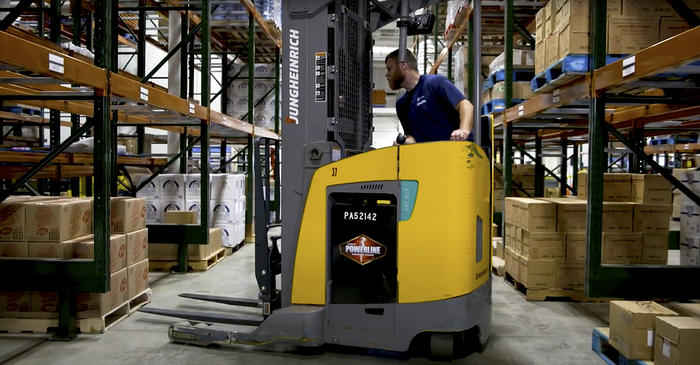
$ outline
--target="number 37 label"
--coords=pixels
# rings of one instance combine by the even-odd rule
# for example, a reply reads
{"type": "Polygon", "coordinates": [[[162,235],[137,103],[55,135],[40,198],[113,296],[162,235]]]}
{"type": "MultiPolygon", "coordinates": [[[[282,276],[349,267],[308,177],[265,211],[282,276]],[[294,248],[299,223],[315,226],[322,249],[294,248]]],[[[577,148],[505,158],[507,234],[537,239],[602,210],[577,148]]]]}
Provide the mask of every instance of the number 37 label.
{"type": "Polygon", "coordinates": [[[336,177],[338,174],[338,169],[336,168],[331,168],[331,175],[332,177],[336,177]]]}

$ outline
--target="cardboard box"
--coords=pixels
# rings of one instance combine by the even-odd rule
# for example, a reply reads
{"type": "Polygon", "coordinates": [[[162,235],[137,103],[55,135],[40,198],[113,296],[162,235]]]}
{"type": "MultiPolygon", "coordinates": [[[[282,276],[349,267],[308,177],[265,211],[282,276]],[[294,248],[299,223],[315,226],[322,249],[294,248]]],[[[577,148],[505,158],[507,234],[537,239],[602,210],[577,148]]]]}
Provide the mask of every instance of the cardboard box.
{"type": "Polygon", "coordinates": [[[566,25],[568,21],[572,16],[576,16],[589,17],[590,9],[589,0],[568,0],[563,3],[557,15],[557,19],[564,19],[559,21],[558,23],[566,25]]]}
{"type": "Polygon", "coordinates": [[[500,258],[505,260],[505,249],[503,239],[502,237],[496,237],[492,238],[492,256],[500,258]]]}
{"type": "Polygon", "coordinates": [[[170,199],[161,200],[160,214],[162,220],[165,220],[165,216],[166,212],[173,211],[173,210],[178,211],[185,211],[185,202],[184,198],[168,198],[170,199]]]}
{"type": "Polygon", "coordinates": [[[0,313],[5,312],[27,312],[31,311],[30,291],[0,291],[0,313]]]}
{"type": "Polygon", "coordinates": [[[198,212],[192,211],[169,211],[165,213],[165,222],[175,224],[197,224],[198,212]]]}
{"type": "Polygon", "coordinates": [[[148,289],[149,267],[149,262],[147,258],[127,268],[128,288],[128,300],[132,299],[142,292],[148,289]]]}
{"type": "Polygon", "coordinates": [[[26,202],[20,201],[13,202],[11,201],[5,201],[0,204],[0,240],[5,241],[23,241],[26,239],[25,234],[25,210],[26,202]]]}
{"type": "Polygon", "coordinates": [[[683,194],[678,195],[678,201],[680,221],[680,231],[690,235],[700,235],[700,207],[693,202],[693,201],[683,194]]]}
{"type": "Polygon", "coordinates": [[[544,71],[546,67],[546,58],[544,37],[537,37],[542,40],[536,44],[535,49],[535,73],[538,74],[544,71]]]}
{"type": "Polygon", "coordinates": [[[555,33],[546,37],[545,42],[545,69],[550,66],[554,63],[559,59],[559,34],[555,33]]]}
{"type": "Polygon", "coordinates": [[[546,289],[555,288],[557,283],[556,281],[557,263],[555,260],[537,260],[527,259],[522,256],[518,257],[519,267],[519,281],[529,289],[546,289]]]}
{"type": "Polygon", "coordinates": [[[530,233],[551,232],[556,232],[556,204],[547,201],[530,198],[516,198],[519,199],[520,227],[521,227],[530,233]]]}
{"type": "Polygon", "coordinates": [[[211,219],[213,224],[222,224],[235,223],[237,222],[236,211],[236,200],[221,200],[223,201],[211,202],[210,206],[212,211],[211,212],[211,219]]]}
{"type": "MultiPolygon", "coordinates": [[[[160,199],[162,195],[160,184],[160,176],[158,176],[152,180],[136,193],[136,197],[141,197],[149,199],[160,199]]],[[[132,175],[132,179],[135,186],[139,186],[143,182],[152,176],[149,174],[136,174],[132,175]]]]}
{"type": "Polygon", "coordinates": [[[158,176],[161,192],[161,199],[165,200],[169,200],[173,198],[178,199],[185,199],[186,186],[185,177],[187,175],[181,174],[162,174],[158,176]]]}
{"type": "Polygon", "coordinates": [[[679,17],[675,16],[670,17],[666,16],[662,16],[660,20],[659,39],[664,40],[679,34],[691,28],[686,21],[679,17]]]}
{"type": "Polygon", "coordinates": [[[110,219],[111,233],[127,233],[139,230],[145,228],[146,224],[147,207],[146,206],[146,199],[142,198],[114,197],[111,199],[110,214],[110,219]]]}
{"type": "Polygon", "coordinates": [[[129,266],[148,258],[148,229],[143,229],[137,231],[126,234],[127,260],[126,265],[129,266]]]}
{"type": "Polygon", "coordinates": [[[529,259],[553,259],[564,260],[566,251],[565,248],[565,234],[559,233],[534,233],[524,232],[522,242],[522,256],[529,259]]]}
{"type": "Polygon", "coordinates": [[[633,17],[638,16],[672,16],[676,15],[672,7],[664,0],[622,0],[622,15],[633,17]]]}
{"type": "MultiPolygon", "coordinates": [[[[603,198],[604,201],[624,202],[629,202],[631,199],[631,174],[621,173],[605,173],[603,185],[604,185],[603,198]]],[[[578,175],[578,183],[577,190],[579,199],[586,199],[588,180],[588,172],[580,172],[578,175]]]]}
{"type": "Polygon", "coordinates": [[[568,55],[575,54],[589,54],[589,32],[577,32],[573,29],[574,24],[569,24],[563,28],[559,34],[558,58],[563,58],[568,55]]]}
{"type": "Polygon", "coordinates": [[[613,54],[631,54],[650,46],[659,41],[659,18],[646,16],[642,17],[614,16],[608,16],[608,53],[613,54]]]}
{"type": "Polygon", "coordinates": [[[691,365],[700,364],[700,330],[700,318],[696,317],[664,317],[658,316],[655,321],[656,333],[656,338],[654,346],[654,363],[658,365],[691,365]]]}
{"type": "Polygon", "coordinates": [[[63,242],[28,242],[28,256],[35,258],[68,258],[72,257],[73,251],[73,240],[69,241],[63,242]]]}
{"type": "Polygon", "coordinates": [[[210,195],[210,199],[214,201],[230,200],[234,199],[238,197],[236,186],[234,183],[235,178],[231,177],[233,175],[221,174],[211,174],[210,177],[211,182],[210,183],[211,188],[210,195]]]}
{"type": "Polygon", "coordinates": [[[607,0],[607,13],[609,16],[612,15],[621,15],[622,13],[622,0],[607,0]]]}
{"type": "Polygon", "coordinates": [[[557,231],[562,233],[579,232],[585,232],[586,224],[587,202],[582,200],[566,198],[546,198],[545,200],[556,203],[557,208],[557,231]]]}
{"type": "Polygon", "coordinates": [[[672,205],[656,205],[640,204],[634,206],[634,225],[633,230],[636,232],[669,232],[669,225],[671,214],[672,205]]]}
{"type": "Polygon", "coordinates": [[[32,291],[30,295],[31,308],[31,312],[57,312],[58,300],[58,292],[42,291],[32,291]]]}
{"type": "Polygon", "coordinates": [[[693,169],[673,169],[672,173],[674,177],[675,177],[697,194],[700,194],[700,170],[693,169]]]}
{"type": "MultiPolygon", "coordinates": [[[[110,273],[116,272],[126,267],[127,265],[127,248],[126,235],[122,234],[112,234],[110,237],[109,247],[110,263],[110,273]]],[[[94,236],[92,235],[82,240],[73,243],[73,249],[72,256],[69,257],[85,259],[94,259],[94,236]]]]}
{"type": "Polygon", "coordinates": [[[662,175],[636,174],[632,174],[632,193],[631,199],[637,203],[652,204],[671,204],[671,192],[672,186],[662,175]]]}
{"type": "Polygon", "coordinates": [[[222,246],[227,247],[233,247],[237,245],[240,241],[236,241],[235,230],[235,223],[228,223],[224,224],[220,223],[216,223],[213,227],[221,229],[222,233],[222,246]]]}
{"type": "Polygon", "coordinates": [[[515,280],[519,280],[519,265],[518,256],[512,248],[506,246],[505,251],[505,271],[512,276],[515,280]]]}
{"type": "Polygon", "coordinates": [[[602,238],[602,264],[633,264],[640,263],[642,255],[641,233],[610,233],[604,232],[602,238]]]}
{"type": "MultiPolygon", "coordinates": [[[[530,82],[524,81],[513,81],[512,97],[515,99],[527,99],[532,96],[532,92],[530,88],[530,82]]],[[[505,99],[505,81],[500,81],[495,83],[491,89],[491,99],[494,100],[501,99],[505,99]]]]}
{"type": "Polygon", "coordinates": [[[700,236],[694,235],[688,235],[681,231],[680,238],[680,265],[689,265],[696,266],[700,265],[700,236]]]}
{"type": "Polygon", "coordinates": [[[110,290],[106,293],[76,293],[76,305],[79,318],[87,318],[101,316],[107,313],[113,309],[119,306],[128,300],[128,285],[127,270],[126,268],[110,275],[110,290]]]}
{"type": "MultiPolygon", "coordinates": [[[[206,245],[200,245],[192,244],[188,245],[188,260],[201,260],[206,259],[222,248],[222,233],[220,229],[214,228],[209,228],[209,243],[206,245]]],[[[150,260],[177,260],[177,244],[170,244],[150,243],[148,250],[148,256],[150,260]]]]}
{"type": "Polygon", "coordinates": [[[147,216],[146,217],[148,223],[159,223],[163,221],[162,204],[159,199],[148,199],[146,203],[147,216]]]}
{"type": "Polygon", "coordinates": [[[29,257],[28,248],[27,242],[0,242],[0,257],[29,257]]]}
{"type": "Polygon", "coordinates": [[[556,274],[557,283],[555,287],[563,289],[584,290],[585,286],[585,263],[561,262],[558,265],[558,270],[556,274]]]}
{"type": "Polygon", "coordinates": [[[586,233],[566,233],[566,261],[568,262],[581,263],[585,262],[586,256],[586,233]]]}
{"type": "Polygon", "coordinates": [[[612,233],[619,232],[633,232],[634,222],[633,216],[635,204],[633,203],[603,202],[603,219],[602,223],[603,227],[603,232],[608,232],[612,233]]]}
{"type": "Polygon", "coordinates": [[[660,233],[656,232],[644,232],[642,235],[642,263],[647,264],[655,264],[664,265],[668,263],[668,255],[669,243],[668,241],[669,235],[668,231],[660,233]]]}
{"type": "Polygon", "coordinates": [[[672,302],[664,304],[665,306],[679,314],[680,316],[693,317],[700,317],[700,303],[685,303],[672,302]]]}
{"type": "Polygon", "coordinates": [[[535,18],[536,26],[537,27],[543,26],[544,25],[545,13],[545,9],[543,8],[541,8],[536,14],[535,18]]]}
{"type": "Polygon", "coordinates": [[[66,241],[78,237],[84,236],[92,233],[92,200],[75,198],[55,201],[43,201],[33,202],[26,205],[26,223],[27,241],[38,241],[55,242],[66,241]]]}
{"type": "Polygon", "coordinates": [[[651,360],[653,357],[655,322],[656,316],[676,316],[677,313],[657,303],[649,301],[610,301],[610,344],[628,359],[651,360]]]}

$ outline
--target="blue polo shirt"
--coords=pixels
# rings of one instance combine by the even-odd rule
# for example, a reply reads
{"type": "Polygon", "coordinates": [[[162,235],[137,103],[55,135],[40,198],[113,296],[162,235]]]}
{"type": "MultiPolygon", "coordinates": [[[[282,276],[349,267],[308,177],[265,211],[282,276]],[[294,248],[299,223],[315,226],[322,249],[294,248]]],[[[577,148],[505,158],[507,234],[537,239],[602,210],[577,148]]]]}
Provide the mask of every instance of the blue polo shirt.
{"type": "Polygon", "coordinates": [[[413,136],[417,142],[449,140],[452,132],[459,128],[459,112],[454,108],[465,96],[444,76],[436,75],[421,75],[415,88],[407,92],[397,100],[396,105],[397,114],[404,130],[404,134],[413,136]]]}

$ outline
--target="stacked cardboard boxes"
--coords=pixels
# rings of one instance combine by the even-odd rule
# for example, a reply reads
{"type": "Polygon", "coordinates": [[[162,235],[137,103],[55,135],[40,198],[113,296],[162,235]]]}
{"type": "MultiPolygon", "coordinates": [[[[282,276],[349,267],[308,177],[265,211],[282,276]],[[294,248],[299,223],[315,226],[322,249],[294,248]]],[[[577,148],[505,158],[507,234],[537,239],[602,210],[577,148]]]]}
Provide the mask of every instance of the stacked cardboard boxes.
{"type": "MultiPolygon", "coordinates": [[[[86,198],[42,199],[19,199],[15,198],[0,204],[0,210],[11,207],[12,217],[4,220],[3,225],[12,226],[12,233],[23,232],[24,234],[7,234],[16,241],[0,241],[0,253],[5,257],[25,257],[69,259],[73,258],[90,259],[94,258],[94,239],[92,233],[92,199],[86,198]],[[25,240],[18,240],[22,235],[25,240]]],[[[147,229],[145,229],[146,199],[117,197],[111,200],[110,228],[112,233],[109,244],[110,274],[110,290],[106,293],[78,293],[76,297],[76,310],[79,317],[86,318],[102,316],[144,290],[148,287],[148,274],[141,272],[139,278],[129,278],[128,271],[148,265],[147,254],[147,229]],[[129,292],[134,292],[134,296],[129,296],[129,292]]],[[[0,312],[56,312],[58,297],[57,292],[29,291],[25,292],[0,293],[0,312]]],[[[3,313],[4,316],[26,315],[26,313],[3,313]]]]}
{"type": "MultiPolygon", "coordinates": [[[[692,265],[696,266],[700,265],[700,207],[683,193],[677,190],[674,194],[674,209],[680,217],[680,265],[692,265]]],[[[686,186],[697,195],[700,194],[700,172],[693,169],[674,169],[674,175],[686,186]]]]}
{"type": "MultiPolygon", "coordinates": [[[[513,187],[510,196],[517,197],[521,197],[534,196],[535,176],[535,165],[512,165],[512,177],[513,187]]],[[[500,165],[494,173],[494,190],[493,197],[494,211],[498,212],[502,211],[504,195],[504,184],[503,177],[500,172],[503,168],[500,165]]]]}
{"type": "MultiPolygon", "coordinates": [[[[254,94],[254,103],[256,103],[264,97],[268,96],[255,107],[254,114],[255,125],[262,128],[273,129],[275,124],[275,103],[274,92],[269,92],[275,88],[275,64],[255,64],[255,75],[256,79],[253,86],[254,94]]],[[[240,118],[248,113],[248,69],[247,65],[235,63],[231,72],[232,76],[240,72],[239,78],[231,83],[228,89],[227,109],[230,115],[236,118],[240,118]]]]}
{"type": "Polygon", "coordinates": [[[610,332],[609,343],[623,355],[628,359],[652,360],[654,353],[654,344],[657,319],[660,315],[663,318],[670,318],[667,316],[678,316],[676,312],[665,307],[655,302],[649,301],[610,301],[610,332]]]}
{"type": "MultiPolygon", "coordinates": [[[[689,29],[688,25],[680,18],[665,0],[607,0],[607,54],[631,54],[689,29]]],[[[536,14],[536,31],[537,39],[535,51],[535,73],[541,72],[559,59],[571,54],[589,54],[590,0],[551,0],[536,14]]],[[[700,2],[688,2],[688,6],[698,14],[700,8],[700,2]]]]}
{"type": "MultiPolygon", "coordinates": [[[[246,205],[245,188],[245,174],[211,174],[209,183],[210,197],[209,206],[210,210],[209,215],[212,226],[221,228],[224,233],[223,242],[225,246],[232,247],[241,242],[245,237],[245,209],[246,205]]],[[[190,211],[199,212],[201,204],[201,176],[197,174],[160,174],[148,186],[137,193],[137,196],[147,197],[147,216],[148,222],[159,223],[165,223],[165,214],[170,211],[190,211]]],[[[146,179],[148,175],[138,175],[133,178],[137,184],[146,179]]],[[[195,224],[199,222],[199,216],[195,222],[195,224]]]]}

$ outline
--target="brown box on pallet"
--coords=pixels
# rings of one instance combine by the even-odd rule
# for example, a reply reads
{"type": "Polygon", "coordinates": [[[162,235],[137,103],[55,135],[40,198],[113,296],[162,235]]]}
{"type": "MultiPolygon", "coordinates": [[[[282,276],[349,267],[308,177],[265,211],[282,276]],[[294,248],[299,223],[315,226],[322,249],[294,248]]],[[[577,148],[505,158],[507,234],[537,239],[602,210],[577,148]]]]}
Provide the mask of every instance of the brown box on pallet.
{"type": "Polygon", "coordinates": [[[146,216],[146,198],[114,197],[111,200],[110,224],[112,233],[127,233],[139,230],[145,228],[146,216]]]}
{"type": "Polygon", "coordinates": [[[87,318],[101,316],[122,304],[128,300],[128,287],[127,268],[111,274],[110,279],[110,290],[106,293],[77,293],[76,298],[76,303],[78,316],[82,318],[87,318]]]}
{"type": "Polygon", "coordinates": [[[608,50],[607,52],[611,54],[631,54],[655,44],[659,39],[659,18],[648,16],[633,17],[625,16],[608,16],[608,40],[607,44],[608,50]]]}
{"type": "Polygon", "coordinates": [[[557,261],[553,260],[533,260],[518,256],[519,267],[518,272],[519,277],[518,281],[524,285],[529,289],[548,289],[555,288],[557,283],[556,281],[557,261]]]}
{"type": "Polygon", "coordinates": [[[544,71],[546,67],[545,65],[546,61],[546,55],[545,48],[544,37],[542,37],[542,41],[536,44],[535,49],[535,73],[538,74],[544,71]]]}
{"type": "MultiPolygon", "coordinates": [[[[512,96],[515,99],[528,99],[532,96],[532,92],[530,88],[530,82],[526,81],[513,81],[512,96]]],[[[492,100],[499,99],[505,99],[505,81],[500,81],[495,83],[491,89],[491,96],[490,96],[492,100]]]]}
{"type": "Polygon", "coordinates": [[[522,229],[530,233],[555,232],[556,230],[556,204],[548,201],[530,198],[513,198],[517,199],[519,211],[520,224],[519,225],[522,229]]]}
{"type": "MultiPolygon", "coordinates": [[[[202,260],[206,259],[222,248],[222,232],[220,228],[209,228],[209,244],[203,245],[192,244],[188,245],[188,260],[202,260]]],[[[150,243],[148,250],[148,258],[151,260],[177,260],[177,244],[168,244],[150,243]]]]}
{"type": "Polygon", "coordinates": [[[690,27],[687,22],[683,19],[677,16],[663,16],[660,18],[659,35],[659,39],[664,40],[679,34],[691,28],[690,27]]]}
{"type": "Polygon", "coordinates": [[[641,233],[610,233],[604,232],[602,236],[602,264],[631,264],[640,263],[642,254],[641,233]]]}
{"type": "Polygon", "coordinates": [[[672,205],[659,205],[639,204],[634,206],[634,223],[633,230],[636,232],[668,232],[672,208],[672,205]]]}
{"type": "Polygon", "coordinates": [[[634,210],[636,204],[624,202],[604,202],[602,211],[603,213],[603,232],[617,233],[618,232],[633,232],[634,222],[633,216],[634,210]]]}
{"type": "Polygon", "coordinates": [[[622,0],[622,15],[631,17],[644,16],[674,16],[676,13],[666,0],[622,0]]]}
{"type": "Polygon", "coordinates": [[[664,317],[658,316],[655,321],[656,333],[654,348],[654,364],[659,365],[693,365],[700,364],[700,346],[700,318],[696,317],[664,317]]]}
{"type": "MultiPolygon", "coordinates": [[[[536,28],[542,27],[544,26],[545,14],[545,8],[540,8],[542,9],[538,10],[535,16],[535,22],[536,28]]],[[[536,34],[539,35],[539,33],[536,34]]]]}
{"type": "Polygon", "coordinates": [[[0,291],[0,313],[7,312],[29,312],[31,309],[31,296],[29,291],[0,291]]]}
{"type": "Polygon", "coordinates": [[[557,61],[559,56],[559,36],[556,32],[546,37],[545,42],[545,63],[544,67],[545,69],[557,61]]]}
{"type": "Polygon", "coordinates": [[[518,256],[515,252],[511,247],[506,246],[505,251],[505,271],[511,275],[515,280],[519,280],[519,274],[518,276],[519,267],[518,256]]]}
{"type": "Polygon", "coordinates": [[[26,205],[32,202],[55,200],[54,197],[45,197],[41,196],[33,197],[11,197],[0,203],[0,241],[26,241],[26,205]]]}
{"type": "Polygon", "coordinates": [[[584,232],[586,227],[586,218],[587,202],[579,199],[563,198],[544,198],[542,199],[556,204],[557,214],[557,232],[565,233],[574,232],[584,232]]]}
{"type": "Polygon", "coordinates": [[[36,242],[60,242],[87,235],[92,233],[92,199],[73,198],[54,201],[44,201],[32,202],[26,205],[26,231],[27,241],[36,242]]]}
{"type": "Polygon", "coordinates": [[[0,257],[28,257],[28,246],[27,242],[0,242],[0,257]]]}
{"type": "MultiPolygon", "coordinates": [[[[574,23],[571,24],[567,25],[560,31],[559,35],[558,58],[563,58],[568,55],[575,54],[589,54],[589,32],[579,32],[574,29],[574,23]]],[[[587,16],[582,18],[587,20],[587,16]]],[[[574,17],[578,19],[580,17],[574,17]]]]}
{"type": "MultiPolygon", "coordinates": [[[[604,173],[603,192],[603,201],[628,202],[631,200],[631,174],[623,173],[604,173]]],[[[580,172],[578,175],[578,183],[577,190],[579,199],[586,199],[588,180],[588,172],[580,172]]]]}
{"type": "MultiPolygon", "coordinates": [[[[73,253],[73,245],[76,240],[72,240],[64,242],[27,242],[29,257],[38,258],[71,258],[73,253]]],[[[78,238],[79,240],[83,238],[78,238]]]]}
{"type": "Polygon", "coordinates": [[[31,291],[31,312],[56,312],[58,304],[58,292],[42,291],[31,291]]]}
{"type": "Polygon", "coordinates": [[[522,256],[528,259],[554,259],[563,260],[565,257],[565,234],[553,232],[549,233],[534,233],[524,232],[523,235],[521,252],[522,250],[522,256]]]}
{"type": "Polygon", "coordinates": [[[492,256],[500,258],[504,260],[505,260],[505,249],[503,239],[502,237],[495,237],[493,238],[492,239],[492,256]]]}
{"type": "Polygon", "coordinates": [[[566,261],[574,263],[584,263],[586,256],[586,232],[580,232],[578,233],[566,233],[566,261]]]}
{"type": "Polygon", "coordinates": [[[653,357],[655,322],[656,316],[676,316],[677,313],[657,303],[649,301],[610,301],[610,344],[628,359],[651,360],[653,357]]]}
{"type": "Polygon", "coordinates": [[[631,200],[638,203],[651,204],[672,204],[672,185],[662,175],[638,174],[631,174],[631,190],[631,200]]]}
{"type": "Polygon", "coordinates": [[[584,290],[585,284],[585,263],[559,262],[557,269],[556,278],[557,282],[556,287],[562,289],[584,290]]]}
{"type": "Polygon", "coordinates": [[[642,263],[647,264],[651,264],[666,265],[668,262],[668,253],[669,245],[668,241],[669,233],[667,231],[662,233],[654,232],[644,232],[642,235],[642,263]]]}
{"type": "Polygon", "coordinates": [[[165,219],[166,223],[177,224],[198,224],[198,219],[199,211],[169,211],[165,213],[165,219]]]}
{"type": "MultiPolygon", "coordinates": [[[[110,273],[116,272],[126,267],[127,265],[127,248],[126,235],[122,234],[111,234],[109,245],[110,259],[110,273]]],[[[94,259],[94,236],[90,235],[79,241],[73,243],[73,258],[90,259],[94,259]]]]}
{"type": "Polygon", "coordinates": [[[149,267],[149,262],[147,258],[135,264],[131,265],[127,268],[128,286],[128,299],[131,299],[145,290],[148,289],[149,267]]]}
{"type": "Polygon", "coordinates": [[[132,232],[126,234],[127,260],[126,266],[129,266],[148,258],[148,229],[144,229],[132,232]]]}

